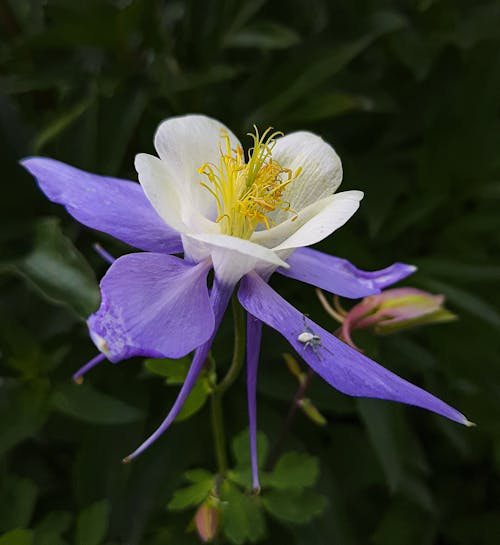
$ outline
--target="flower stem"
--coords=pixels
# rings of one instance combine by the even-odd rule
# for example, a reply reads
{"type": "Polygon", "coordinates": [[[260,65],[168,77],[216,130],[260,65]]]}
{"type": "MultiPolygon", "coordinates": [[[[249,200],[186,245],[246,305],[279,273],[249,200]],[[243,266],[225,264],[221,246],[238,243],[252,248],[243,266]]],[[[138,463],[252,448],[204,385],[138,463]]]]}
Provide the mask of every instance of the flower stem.
{"type": "Polygon", "coordinates": [[[233,296],[232,303],[234,330],[234,342],[233,355],[230,367],[222,380],[214,387],[211,397],[211,422],[214,441],[215,453],[219,476],[223,478],[227,471],[227,452],[222,405],[223,395],[236,379],[238,376],[243,364],[245,353],[245,318],[243,310],[236,297],[237,296],[233,296]]]}
{"type": "Polygon", "coordinates": [[[265,468],[268,471],[272,471],[283,451],[287,437],[291,429],[297,409],[304,398],[315,374],[312,368],[308,368],[306,377],[300,385],[294,396],[282,428],[280,433],[268,458],[265,468]]]}
{"type": "Polygon", "coordinates": [[[223,393],[228,389],[237,378],[242,367],[245,355],[245,314],[235,294],[232,299],[232,304],[234,331],[234,340],[233,355],[230,367],[228,371],[223,379],[216,388],[216,391],[223,393]]]}
{"type": "Polygon", "coordinates": [[[222,396],[220,393],[214,392],[211,397],[211,418],[212,430],[214,442],[215,454],[217,462],[218,474],[222,477],[227,473],[227,466],[226,443],[224,425],[222,410],[222,396]]]}

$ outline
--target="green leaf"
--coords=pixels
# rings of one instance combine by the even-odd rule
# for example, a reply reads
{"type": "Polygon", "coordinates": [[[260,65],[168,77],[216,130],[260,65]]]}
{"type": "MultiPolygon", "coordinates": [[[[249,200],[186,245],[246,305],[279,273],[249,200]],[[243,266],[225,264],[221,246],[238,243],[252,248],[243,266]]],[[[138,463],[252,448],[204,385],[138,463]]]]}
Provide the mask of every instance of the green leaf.
{"type": "Polygon", "coordinates": [[[443,293],[447,298],[451,302],[458,307],[463,309],[476,316],[497,329],[500,328],[500,312],[494,307],[474,294],[462,289],[444,282],[432,279],[419,279],[419,283],[429,290],[439,293],[443,293]]]}
{"type": "Polygon", "coordinates": [[[61,537],[70,527],[73,517],[69,512],[61,511],[53,511],[46,516],[35,528],[35,541],[34,545],[65,545],[65,541],[61,537]]]}
{"type": "Polygon", "coordinates": [[[100,545],[106,537],[108,530],[108,523],[110,508],[108,500],[104,499],[94,503],[82,511],[80,513],[77,520],[76,527],[75,545],[100,545]]]}
{"type": "Polygon", "coordinates": [[[373,106],[371,99],[346,93],[330,92],[319,96],[313,101],[308,101],[303,105],[296,108],[286,116],[287,122],[304,123],[309,123],[332,118],[354,111],[362,110],[367,111],[372,110],[373,106]]]}
{"type": "Polygon", "coordinates": [[[300,42],[300,36],[293,30],[282,24],[269,21],[260,21],[260,22],[250,25],[227,36],[225,40],[226,47],[241,48],[256,48],[264,50],[285,49],[295,45],[300,42]]]}
{"type": "MultiPolygon", "coordinates": [[[[187,357],[175,360],[166,358],[152,359],[147,359],[144,363],[147,370],[152,373],[166,378],[166,383],[170,385],[183,384],[191,363],[191,359],[187,357]]],[[[207,373],[202,371],[176,419],[177,422],[182,421],[187,419],[197,412],[204,406],[211,389],[207,379],[207,373]]]]}
{"type": "Polygon", "coordinates": [[[379,37],[386,33],[396,30],[405,24],[403,20],[397,18],[381,18],[373,32],[351,42],[331,48],[323,48],[320,56],[316,59],[311,59],[310,63],[304,66],[291,83],[283,86],[283,91],[277,94],[249,115],[247,125],[263,120],[274,118],[286,110],[299,99],[306,96],[314,89],[336,74],[361,53],[379,37]]]}
{"type": "Polygon", "coordinates": [[[206,381],[206,378],[200,375],[192,390],[186,400],[181,410],[175,420],[179,422],[187,419],[200,410],[204,405],[207,399],[209,391],[209,388],[206,381]]]}
{"type": "Polygon", "coordinates": [[[20,529],[15,529],[0,536],[0,545],[32,545],[34,536],[32,530],[20,529]]]}
{"type": "Polygon", "coordinates": [[[49,300],[66,305],[79,315],[85,318],[98,308],[99,301],[99,289],[93,272],[83,257],[76,249],[72,243],[62,232],[57,220],[51,219],[41,220],[36,226],[35,243],[33,251],[17,264],[17,270],[34,284],[49,300]]]}
{"type": "Polygon", "coordinates": [[[184,476],[188,481],[192,483],[196,483],[200,481],[205,481],[213,479],[213,475],[206,470],[202,469],[194,469],[184,472],[184,476]]]}
{"type": "Polygon", "coordinates": [[[485,264],[478,265],[463,263],[451,259],[431,258],[420,258],[415,260],[415,264],[422,273],[426,273],[432,275],[466,281],[496,282],[500,280],[500,266],[485,264]]]}
{"type": "Polygon", "coordinates": [[[167,378],[167,384],[182,384],[187,374],[191,361],[190,357],[184,357],[179,359],[159,358],[145,360],[144,364],[147,370],[152,373],[167,378]]]}
{"type": "Polygon", "coordinates": [[[36,154],[39,154],[43,147],[52,140],[57,137],[81,116],[88,108],[93,101],[93,97],[88,97],[81,101],[66,112],[57,115],[57,116],[48,126],[43,129],[37,137],[34,143],[34,150],[36,154]]]}
{"type": "Polygon", "coordinates": [[[312,490],[308,489],[304,490],[273,490],[264,494],[262,500],[264,505],[271,515],[283,521],[299,524],[307,523],[314,518],[322,514],[326,506],[326,498],[312,490]]]}
{"type": "MultiPolygon", "coordinates": [[[[250,459],[250,442],[248,429],[246,429],[233,438],[231,445],[234,456],[236,460],[236,466],[249,467],[251,462],[250,459]]],[[[261,432],[257,432],[257,451],[259,466],[260,468],[266,459],[268,449],[268,441],[266,436],[261,432]]]]}
{"type": "Polygon", "coordinates": [[[291,452],[287,452],[278,461],[274,469],[265,479],[264,484],[281,490],[300,489],[311,486],[315,483],[318,476],[319,469],[317,459],[305,453],[291,452]]]}
{"type": "Polygon", "coordinates": [[[24,384],[15,384],[10,387],[3,386],[3,394],[0,398],[0,456],[20,442],[34,435],[43,425],[49,413],[50,406],[49,385],[45,380],[33,380],[24,384]]]}
{"type": "MultiPolygon", "coordinates": [[[[212,491],[214,487],[214,476],[207,473],[206,475],[201,475],[201,473],[197,473],[196,476],[201,478],[196,480],[192,485],[175,491],[171,500],[168,505],[168,510],[181,510],[191,506],[196,506],[202,503],[212,491]]],[[[191,480],[195,476],[191,471],[191,480]]]]}
{"type": "Polygon", "coordinates": [[[406,545],[431,545],[436,543],[436,523],[435,519],[417,509],[410,503],[397,499],[386,511],[373,536],[373,543],[377,545],[400,545],[403,543],[406,545]]]}
{"type": "Polygon", "coordinates": [[[401,439],[396,419],[396,413],[388,404],[382,403],[378,400],[366,399],[357,399],[358,408],[361,418],[364,423],[370,439],[384,471],[390,490],[393,492],[400,488],[405,469],[403,455],[401,451],[401,439]]]}
{"type": "Polygon", "coordinates": [[[77,419],[96,424],[123,424],[138,421],[142,416],[142,412],[136,408],[127,404],[122,401],[100,392],[96,390],[88,384],[77,385],[71,384],[64,384],[56,388],[52,396],[52,404],[54,408],[67,415],[77,419]]]}
{"type": "Polygon", "coordinates": [[[262,510],[261,502],[259,497],[254,495],[247,495],[243,493],[236,487],[227,482],[222,486],[221,498],[224,503],[223,519],[223,531],[230,542],[239,545],[249,541],[255,543],[261,540],[264,536],[266,531],[265,520],[262,510]]]}
{"type": "Polygon", "coordinates": [[[0,511],[0,531],[4,531],[29,526],[33,513],[38,492],[38,487],[31,480],[17,477],[12,475],[2,480],[0,490],[0,504],[2,507],[0,511]]]}

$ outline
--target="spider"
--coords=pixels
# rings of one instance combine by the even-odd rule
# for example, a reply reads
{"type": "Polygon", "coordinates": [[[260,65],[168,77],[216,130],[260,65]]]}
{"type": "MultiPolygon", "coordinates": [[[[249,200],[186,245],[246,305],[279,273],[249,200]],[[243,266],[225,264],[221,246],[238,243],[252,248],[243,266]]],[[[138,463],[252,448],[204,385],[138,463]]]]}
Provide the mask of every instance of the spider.
{"type": "Polygon", "coordinates": [[[317,356],[321,358],[321,356],[319,352],[319,348],[322,348],[331,354],[330,350],[323,346],[320,336],[314,333],[312,329],[307,325],[306,319],[306,315],[303,315],[304,327],[304,331],[300,333],[297,337],[297,341],[303,344],[306,350],[309,346],[317,356]]]}

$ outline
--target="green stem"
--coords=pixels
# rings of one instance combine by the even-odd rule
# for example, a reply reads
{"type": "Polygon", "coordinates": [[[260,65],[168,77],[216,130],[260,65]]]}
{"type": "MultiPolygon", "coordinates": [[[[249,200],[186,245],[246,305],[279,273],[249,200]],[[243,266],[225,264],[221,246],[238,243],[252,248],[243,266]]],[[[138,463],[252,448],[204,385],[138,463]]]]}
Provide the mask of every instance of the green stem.
{"type": "Polygon", "coordinates": [[[222,405],[223,395],[236,379],[238,376],[243,364],[245,353],[245,316],[243,310],[238,301],[236,296],[233,296],[232,303],[233,316],[235,336],[234,341],[233,355],[230,367],[221,382],[214,387],[211,397],[211,422],[219,477],[224,477],[227,471],[227,454],[222,405]]]}
{"type": "Polygon", "coordinates": [[[245,336],[245,314],[235,294],[232,299],[232,304],[234,331],[234,340],[233,355],[230,367],[222,381],[217,385],[216,390],[218,392],[223,393],[229,388],[239,375],[245,358],[245,336]]]}
{"type": "Polygon", "coordinates": [[[217,462],[218,472],[219,476],[223,477],[227,471],[227,465],[226,444],[222,408],[222,395],[214,391],[211,397],[211,419],[213,436],[214,440],[215,454],[217,462]]]}
{"type": "Polygon", "coordinates": [[[268,471],[273,470],[284,449],[287,437],[291,430],[296,413],[310,386],[313,378],[315,374],[313,370],[309,367],[306,377],[300,385],[295,394],[290,407],[279,436],[274,445],[268,458],[265,468],[268,471]]]}

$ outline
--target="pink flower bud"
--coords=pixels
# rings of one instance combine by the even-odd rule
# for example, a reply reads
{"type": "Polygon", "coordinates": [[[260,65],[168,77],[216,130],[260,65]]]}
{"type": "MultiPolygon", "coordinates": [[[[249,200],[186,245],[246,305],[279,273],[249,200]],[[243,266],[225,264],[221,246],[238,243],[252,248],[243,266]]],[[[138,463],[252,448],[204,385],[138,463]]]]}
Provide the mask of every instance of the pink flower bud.
{"type": "Polygon", "coordinates": [[[415,288],[404,287],[384,291],[380,294],[367,297],[351,309],[346,315],[341,328],[342,338],[351,346],[356,347],[351,338],[352,330],[371,328],[377,335],[391,334],[406,328],[432,323],[443,322],[454,320],[456,316],[443,307],[444,295],[434,295],[415,288]]]}
{"type": "Polygon", "coordinates": [[[211,503],[209,500],[200,505],[194,518],[197,531],[199,536],[204,543],[211,542],[217,534],[219,523],[219,512],[211,503]]]}

